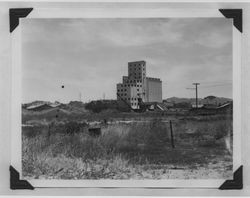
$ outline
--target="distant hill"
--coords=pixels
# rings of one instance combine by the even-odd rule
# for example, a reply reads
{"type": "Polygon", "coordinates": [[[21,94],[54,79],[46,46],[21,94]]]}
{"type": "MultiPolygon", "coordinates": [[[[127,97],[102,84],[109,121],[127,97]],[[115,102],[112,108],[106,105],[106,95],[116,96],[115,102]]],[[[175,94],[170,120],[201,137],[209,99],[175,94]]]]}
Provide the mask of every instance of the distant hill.
{"type": "MultiPolygon", "coordinates": [[[[165,101],[171,103],[176,103],[174,104],[181,103],[192,103],[196,101],[196,99],[194,98],[185,98],[171,97],[172,98],[168,98],[163,101],[165,101]]],[[[199,98],[198,101],[200,101],[203,99],[199,98]]]]}
{"type": "MultiPolygon", "coordinates": [[[[208,96],[204,98],[198,98],[199,105],[200,104],[215,104],[219,105],[220,104],[224,104],[228,102],[230,102],[233,100],[229,98],[228,98],[212,96],[208,96]]],[[[170,97],[172,98],[168,98],[162,101],[165,101],[169,103],[177,104],[180,103],[184,103],[195,104],[196,100],[195,98],[186,98],[170,97]]]]}
{"type": "Polygon", "coordinates": [[[47,111],[55,110],[64,112],[79,113],[83,113],[89,111],[85,109],[85,105],[83,102],[77,101],[70,101],[68,104],[64,104],[57,101],[53,102],[45,101],[34,101],[29,103],[23,104],[22,105],[23,110],[34,111],[42,111],[49,110],[47,111]]]}
{"type": "Polygon", "coordinates": [[[222,97],[210,96],[212,95],[208,96],[202,99],[201,104],[216,103],[214,104],[220,105],[230,102],[234,101],[233,100],[229,98],[222,97]]]}
{"type": "Polygon", "coordinates": [[[35,101],[28,103],[23,104],[22,107],[27,108],[37,107],[40,106],[44,105],[48,105],[52,107],[55,107],[61,104],[61,103],[57,101],[53,102],[45,101],[38,100],[36,101],[35,101]]]}
{"type": "Polygon", "coordinates": [[[50,104],[51,103],[47,101],[43,101],[37,100],[38,101],[34,101],[29,103],[22,104],[23,109],[24,108],[28,108],[34,106],[38,106],[46,104],[50,104]]]}

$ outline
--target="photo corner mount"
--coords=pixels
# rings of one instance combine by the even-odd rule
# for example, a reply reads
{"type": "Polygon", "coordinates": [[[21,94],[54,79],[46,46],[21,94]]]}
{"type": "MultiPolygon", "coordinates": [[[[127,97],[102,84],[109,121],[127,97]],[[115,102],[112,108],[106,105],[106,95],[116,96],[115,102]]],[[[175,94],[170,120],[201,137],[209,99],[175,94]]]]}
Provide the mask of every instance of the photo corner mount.
{"type": "Polygon", "coordinates": [[[9,11],[9,23],[10,33],[12,33],[19,24],[19,18],[23,18],[29,15],[29,13],[34,9],[32,8],[10,8],[9,11]]]}
{"type": "Polygon", "coordinates": [[[18,171],[12,166],[9,167],[10,175],[10,189],[14,190],[25,189],[34,190],[34,188],[28,181],[24,180],[20,180],[20,176],[18,171]]]}
{"type": "Polygon", "coordinates": [[[234,172],[233,179],[231,180],[227,180],[218,188],[221,190],[239,190],[243,189],[243,167],[242,165],[234,172]]]}
{"type": "Polygon", "coordinates": [[[224,17],[228,18],[232,18],[233,20],[233,24],[235,27],[236,28],[242,33],[243,32],[242,21],[242,9],[219,9],[220,13],[221,12],[224,17]]]}

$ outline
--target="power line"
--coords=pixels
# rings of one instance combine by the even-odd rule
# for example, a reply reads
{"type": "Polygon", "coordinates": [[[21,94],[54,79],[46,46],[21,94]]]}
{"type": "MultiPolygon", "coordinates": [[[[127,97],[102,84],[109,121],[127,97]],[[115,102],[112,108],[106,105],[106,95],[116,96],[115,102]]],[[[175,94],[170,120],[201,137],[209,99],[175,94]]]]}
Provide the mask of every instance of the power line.
{"type": "Polygon", "coordinates": [[[214,81],[204,82],[200,82],[203,84],[217,84],[228,83],[232,83],[232,80],[222,80],[220,81],[214,81]]]}
{"type": "Polygon", "coordinates": [[[233,84],[231,83],[226,83],[222,84],[217,84],[213,85],[201,86],[201,88],[212,87],[224,86],[228,86],[233,84]]]}
{"type": "MultiPolygon", "coordinates": [[[[231,80],[225,80],[223,81],[217,81],[203,82],[199,82],[203,85],[200,86],[200,88],[211,87],[223,86],[227,86],[233,83],[232,82],[231,80]]],[[[178,84],[179,83],[172,82],[174,81],[170,82],[169,81],[167,82],[163,82],[163,85],[170,84],[176,84],[174,85],[180,87],[178,88],[194,89],[196,88],[185,88],[187,87],[183,86],[183,82],[178,84]]]]}

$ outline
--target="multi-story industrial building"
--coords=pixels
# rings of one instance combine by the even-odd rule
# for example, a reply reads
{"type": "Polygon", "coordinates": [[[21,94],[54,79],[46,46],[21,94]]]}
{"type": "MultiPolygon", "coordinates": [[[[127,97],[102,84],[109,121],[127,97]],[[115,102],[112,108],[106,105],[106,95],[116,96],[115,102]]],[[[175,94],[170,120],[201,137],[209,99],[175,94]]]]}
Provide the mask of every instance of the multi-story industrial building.
{"type": "Polygon", "coordinates": [[[118,83],[117,86],[117,100],[122,100],[128,104],[130,104],[133,109],[138,109],[139,107],[139,102],[140,100],[145,103],[148,102],[162,102],[162,82],[159,78],[155,78],[147,77],[146,74],[146,62],[144,61],[137,61],[135,62],[129,62],[128,65],[128,76],[123,76],[122,81],[123,79],[122,83],[118,83]]]}

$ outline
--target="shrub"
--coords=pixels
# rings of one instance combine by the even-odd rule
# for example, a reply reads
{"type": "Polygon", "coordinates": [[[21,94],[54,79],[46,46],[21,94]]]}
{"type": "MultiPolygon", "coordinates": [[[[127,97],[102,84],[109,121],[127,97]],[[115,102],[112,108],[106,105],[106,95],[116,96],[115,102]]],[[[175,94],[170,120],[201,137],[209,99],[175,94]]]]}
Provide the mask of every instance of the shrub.
{"type": "Polygon", "coordinates": [[[43,135],[47,133],[48,127],[46,126],[24,126],[26,127],[22,127],[22,134],[27,137],[32,138],[37,136],[38,135],[44,134],[43,135]]]}
{"type": "Polygon", "coordinates": [[[73,122],[75,121],[69,121],[71,122],[67,122],[64,126],[65,130],[67,134],[75,134],[81,132],[82,128],[87,126],[87,124],[83,123],[73,122]]]}
{"type": "Polygon", "coordinates": [[[167,124],[162,122],[159,120],[154,120],[152,121],[154,122],[150,123],[148,132],[146,135],[146,140],[145,142],[148,150],[162,150],[166,146],[169,141],[169,127],[167,122],[167,124]]]}
{"type": "Polygon", "coordinates": [[[85,108],[88,110],[90,110],[94,112],[95,113],[99,113],[104,110],[118,109],[117,108],[117,104],[116,100],[112,101],[103,101],[99,100],[97,101],[91,101],[91,102],[86,104],[85,108]]]}
{"type": "Polygon", "coordinates": [[[220,123],[220,124],[216,126],[214,138],[217,140],[223,138],[228,135],[232,132],[232,126],[231,128],[230,123],[220,123]]]}

